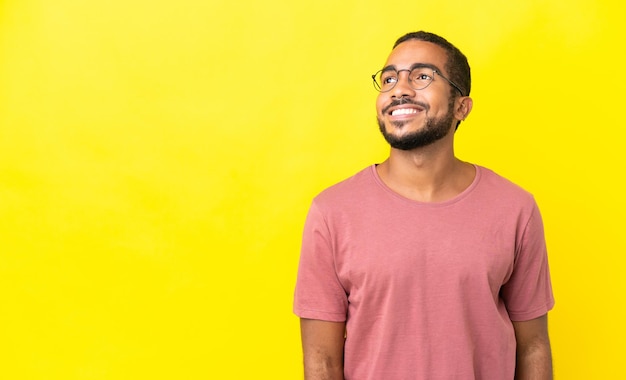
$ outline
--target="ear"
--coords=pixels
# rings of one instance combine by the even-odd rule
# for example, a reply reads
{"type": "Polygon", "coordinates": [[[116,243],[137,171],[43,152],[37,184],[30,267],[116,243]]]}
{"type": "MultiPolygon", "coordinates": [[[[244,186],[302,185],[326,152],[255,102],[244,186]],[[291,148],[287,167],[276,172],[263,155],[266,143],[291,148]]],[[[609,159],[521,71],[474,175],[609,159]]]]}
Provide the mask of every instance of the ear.
{"type": "Polygon", "coordinates": [[[463,121],[468,116],[472,109],[473,105],[473,100],[469,96],[465,96],[457,99],[455,103],[454,117],[458,120],[463,121]]]}

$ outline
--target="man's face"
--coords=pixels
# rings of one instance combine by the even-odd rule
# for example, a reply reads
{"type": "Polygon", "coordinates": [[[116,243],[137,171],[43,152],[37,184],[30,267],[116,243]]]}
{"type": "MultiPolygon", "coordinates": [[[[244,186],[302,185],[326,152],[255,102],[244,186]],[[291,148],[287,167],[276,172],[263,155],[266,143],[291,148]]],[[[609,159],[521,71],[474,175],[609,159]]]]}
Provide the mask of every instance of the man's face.
{"type": "MultiPolygon", "coordinates": [[[[400,71],[398,81],[393,89],[379,94],[376,104],[378,121],[381,132],[389,144],[395,149],[409,150],[429,145],[446,136],[451,130],[455,122],[454,115],[454,104],[449,83],[436,75],[432,83],[424,89],[416,90],[411,87],[408,80],[408,71],[400,71]]],[[[440,47],[432,43],[418,40],[408,40],[397,46],[390,55],[384,67],[392,67],[398,70],[409,70],[414,64],[427,64],[436,67],[438,71],[447,76],[447,72],[443,71],[447,60],[446,52],[440,47]]]]}

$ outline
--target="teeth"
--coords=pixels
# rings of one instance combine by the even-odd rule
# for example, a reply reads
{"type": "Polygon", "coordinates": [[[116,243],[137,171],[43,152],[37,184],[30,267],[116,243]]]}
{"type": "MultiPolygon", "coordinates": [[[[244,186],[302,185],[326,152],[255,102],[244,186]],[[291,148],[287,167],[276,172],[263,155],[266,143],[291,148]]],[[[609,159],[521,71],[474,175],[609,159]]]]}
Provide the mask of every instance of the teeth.
{"type": "Polygon", "coordinates": [[[412,108],[404,108],[400,109],[397,109],[393,111],[392,111],[391,115],[393,116],[397,115],[401,115],[416,114],[418,111],[416,109],[412,108]]]}

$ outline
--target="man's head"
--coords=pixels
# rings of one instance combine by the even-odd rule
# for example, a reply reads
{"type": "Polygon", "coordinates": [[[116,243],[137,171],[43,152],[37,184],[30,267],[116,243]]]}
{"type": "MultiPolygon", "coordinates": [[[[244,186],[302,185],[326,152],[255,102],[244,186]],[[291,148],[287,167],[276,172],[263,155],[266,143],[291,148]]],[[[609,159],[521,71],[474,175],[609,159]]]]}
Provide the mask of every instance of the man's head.
{"type": "Polygon", "coordinates": [[[394,149],[410,150],[429,145],[447,136],[451,130],[457,127],[459,122],[465,118],[471,109],[473,101],[467,96],[470,88],[469,66],[465,57],[458,49],[439,36],[425,32],[408,33],[396,41],[383,69],[373,76],[380,91],[377,101],[377,116],[381,132],[394,149]]]}
{"type": "Polygon", "coordinates": [[[394,49],[400,44],[406,41],[415,40],[430,42],[439,46],[445,50],[448,58],[445,67],[451,81],[458,85],[461,90],[463,96],[469,96],[471,88],[471,79],[470,68],[466,56],[457,48],[445,39],[435,34],[423,31],[418,31],[405,34],[396,41],[393,47],[394,49]]]}

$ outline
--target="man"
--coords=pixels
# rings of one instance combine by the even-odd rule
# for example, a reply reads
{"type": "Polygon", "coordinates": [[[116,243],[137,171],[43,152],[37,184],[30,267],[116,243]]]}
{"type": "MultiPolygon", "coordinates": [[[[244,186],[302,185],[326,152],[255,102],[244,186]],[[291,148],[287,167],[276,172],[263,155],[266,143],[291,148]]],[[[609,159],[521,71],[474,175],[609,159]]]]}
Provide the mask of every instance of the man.
{"type": "Polygon", "coordinates": [[[389,158],[324,191],[313,200],[305,226],[293,311],[300,317],[306,379],[386,380],[429,379],[477,379],[492,380],[515,379],[552,379],[551,353],[547,329],[547,312],[554,306],[541,217],[532,195],[488,169],[459,160],[454,154],[453,143],[455,130],[471,111],[470,70],[465,56],[445,39],[427,32],[414,32],[401,37],[396,43],[383,69],[373,76],[376,88],[380,91],[376,104],[379,128],[391,147],[389,158]]]}

